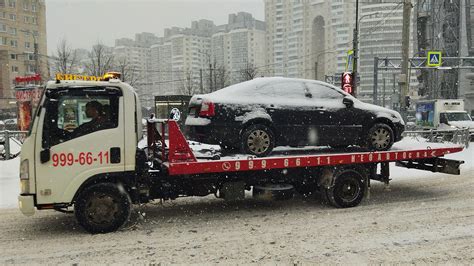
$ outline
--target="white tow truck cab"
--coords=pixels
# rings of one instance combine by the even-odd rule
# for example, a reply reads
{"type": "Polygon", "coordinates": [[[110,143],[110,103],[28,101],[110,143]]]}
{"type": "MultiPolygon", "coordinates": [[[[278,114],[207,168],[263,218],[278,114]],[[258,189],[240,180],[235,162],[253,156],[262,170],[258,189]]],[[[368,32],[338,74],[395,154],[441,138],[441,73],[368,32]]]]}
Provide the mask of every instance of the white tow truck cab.
{"type": "Polygon", "coordinates": [[[21,156],[20,178],[21,182],[20,208],[24,214],[33,214],[35,205],[38,209],[61,208],[70,204],[81,190],[81,187],[90,182],[97,182],[101,179],[119,179],[129,175],[134,176],[136,168],[136,152],[138,140],[142,138],[142,133],[141,118],[141,110],[139,106],[137,96],[133,88],[117,79],[106,81],[59,80],[47,82],[46,88],[29,134],[22,147],[21,156]],[[87,113],[87,106],[88,102],[97,102],[101,109],[99,118],[94,121],[87,113]]]}
{"type": "Polygon", "coordinates": [[[213,194],[228,200],[243,199],[245,191],[254,187],[254,193],[267,190],[275,194],[275,188],[293,189],[300,193],[309,194],[318,191],[331,205],[342,208],[358,206],[370,187],[370,179],[389,184],[389,162],[397,162],[400,166],[459,175],[461,161],[439,158],[446,154],[460,151],[464,148],[458,146],[437,148],[421,147],[411,149],[373,152],[357,149],[349,152],[319,151],[275,155],[271,157],[256,158],[243,155],[221,158],[217,155],[197,158],[174,120],[147,120],[147,148],[138,149],[138,143],[142,138],[142,120],[141,109],[137,95],[132,87],[112,77],[108,80],[98,81],[102,78],[73,75],[57,75],[57,81],[48,82],[37,111],[29,134],[22,147],[21,155],[19,208],[26,215],[33,215],[35,210],[52,209],[68,213],[72,206],[77,220],[83,228],[92,233],[104,233],[116,230],[129,220],[132,204],[148,202],[155,199],[166,200],[189,196],[205,196],[213,194]]]}

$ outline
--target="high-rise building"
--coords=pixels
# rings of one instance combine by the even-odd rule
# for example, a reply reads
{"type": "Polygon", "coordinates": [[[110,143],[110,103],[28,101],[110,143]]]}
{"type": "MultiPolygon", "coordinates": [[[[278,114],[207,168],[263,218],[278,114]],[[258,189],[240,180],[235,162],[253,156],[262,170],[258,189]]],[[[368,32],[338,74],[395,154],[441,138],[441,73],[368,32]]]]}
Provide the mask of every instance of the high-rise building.
{"type": "MultiPolygon", "coordinates": [[[[183,94],[204,93],[221,88],[228,85],[242,81],[241,72],[247,67],[256,67],[265,65],[265,23],[254,19],[250,13],[241,12],[229,15],[229,23],[217,26],[210,20],[201,20],[193,22],[190,28],[182,28],[174,27],[165,29],[163,43],[151,46],[151,71],[153,75],[153,94],[183,94]]],[[[258,74],[265,73],[259,69],[258,74]]]]}
{"type": "Polygon", "coordinates": [[[148,73],[151,68],[151,49],[146,47],[136,46],[115,46],[113,51],[115,70],[122,72],[122,79],[134,86],[138,93],[143,104],[146,106],[153,102],[153,98],[151,90],[151,82],[152,73],[148,73]]]}
{"type": "MultiPolygon", "coordinates": [[[[402,58],[402,46],[403,6],[400,1],[394,0],[372,0],[361,5],[360,14],[361,22],[360,20],[359,41],[359,66],[360,84],[357,95],[362,100],[368,102],[373,102],[374,83],[374,58],[377,57],[381,60],[385,58],[402,58]]],[[[401,70],[389,70],[385,71],[378,70],[377,91],[378,98],[376,103],[390,107],[396,107],[399,102],[399,93],[398,76],[401,70]]],[[[417,83],[415,71],[413,69],[410,79],[410,94],[414,96],[417,83]]],[[[414,55],[413,42],[413,38],[415,30],[411,24],[411,36],[409,52],[410,57],[414,55]]]]}
{"type": "Polygon", "coordinates": [[[265,17],[267,25],[267,62],[270,73],[276,76],[299,77],[323,80],[326,75],[334,76],[343,72],[346,66],[347,53],[352,47],[352,39],[355,20],[355,1],[343,0],[265,0],[265,17]]]}
{"type": "Polygon", "coordinates": [[[266,51],[265,34],[265,23],[254,18],[249,13],[241,12],[237,14],[230,14],[228,24],[217,27],[220,31],[212,35],[211,47],[212,63],[218,74],[216,78],[220,80],[221,86],[240,82],[246,79],[244,73],[247,71],[259,76],[266,75],[265,68],[265,55],[266,51]]]}
{"type": "Polygon", "coordinates": [[[46,21],[45,17],[46,9],[45,0],[27,0],[23,1],[13,0],[0,0],[0,109],[9,109],[17,107],[11,104],[14,96],[13,91],[15,77],[20,76],[28,76],[38,73],[46,81],[49,77],[47,62],[46,21]]]}
{"type": "Polygon", "coordinates": [[[305,12],[308,1],[280,0],[265,0],[265,20],[267,24],[267,65],[269,66],[267,70],[271,75],[289,77],[302,77],[305,67],[303,61],[306,52],[304,39],[305,35],[304,26],[305,12]]]}

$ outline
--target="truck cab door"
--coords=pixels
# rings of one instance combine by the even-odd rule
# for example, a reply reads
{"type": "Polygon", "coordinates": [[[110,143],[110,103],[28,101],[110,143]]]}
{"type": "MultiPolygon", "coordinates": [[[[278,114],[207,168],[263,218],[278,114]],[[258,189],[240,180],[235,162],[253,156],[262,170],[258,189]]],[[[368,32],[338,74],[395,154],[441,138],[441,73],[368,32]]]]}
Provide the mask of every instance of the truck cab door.
{"type": "Polygon", "coordinates": [[[67,203],[71,202],[78,188],[89,178],[99,175],[106,175],[110,173],[124,171],[124,144],[125,140],[124,131],[124,104],[121,89],[113,87],[86,87],[82,88],[70,88],[47,90],[44,105],[45,113],[42,117],[42,129],[38,129],[35,147],[37,204],[67,203]],[[96,111],[93,115],[90,110],[90,105],[95,105],[96,111]]]}

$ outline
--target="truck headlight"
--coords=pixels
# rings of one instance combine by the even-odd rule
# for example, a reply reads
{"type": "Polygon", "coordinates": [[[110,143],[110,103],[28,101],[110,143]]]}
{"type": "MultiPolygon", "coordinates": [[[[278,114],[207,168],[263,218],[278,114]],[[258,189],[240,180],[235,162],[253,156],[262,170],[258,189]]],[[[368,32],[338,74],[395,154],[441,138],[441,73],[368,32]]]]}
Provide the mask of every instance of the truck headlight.
{"type": "Polygon", "coordinates": [[[23,160],[20,165],[20,193],[23,194],[28,194],[30,189],[29,188],[29,162],[26,158],[26,160],[23,160]]]}

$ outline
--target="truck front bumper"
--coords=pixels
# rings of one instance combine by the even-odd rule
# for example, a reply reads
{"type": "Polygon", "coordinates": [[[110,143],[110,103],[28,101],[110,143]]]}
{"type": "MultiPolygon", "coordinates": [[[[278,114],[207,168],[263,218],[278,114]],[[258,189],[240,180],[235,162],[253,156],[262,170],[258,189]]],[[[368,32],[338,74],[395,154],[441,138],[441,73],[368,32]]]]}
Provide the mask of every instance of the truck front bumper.
{"type": "Polygon", "coordinates": [[[18,195],[19,208],[22,213],[27,216],[31,216],[34,215],[35,211],[34,200],[34,196],[32,195],[20,195],[19,197],[18,195]]]}

